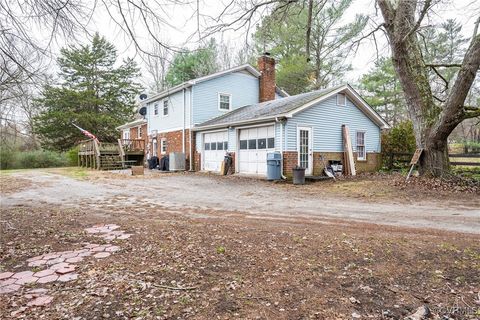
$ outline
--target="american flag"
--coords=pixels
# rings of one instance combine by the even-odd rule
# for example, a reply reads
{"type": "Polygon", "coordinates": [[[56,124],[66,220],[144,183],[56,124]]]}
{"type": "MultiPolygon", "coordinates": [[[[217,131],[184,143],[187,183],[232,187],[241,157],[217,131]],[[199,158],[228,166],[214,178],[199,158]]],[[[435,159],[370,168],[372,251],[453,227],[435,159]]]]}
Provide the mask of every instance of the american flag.
{"type": "Polygon", "coordinates": [[[98,141],[97,137],[95,135],[88,131],[80,127],[73,123],[72,124],[72,125],[79,129],[84,135],[92,139],[94,139],[98,141]]]}

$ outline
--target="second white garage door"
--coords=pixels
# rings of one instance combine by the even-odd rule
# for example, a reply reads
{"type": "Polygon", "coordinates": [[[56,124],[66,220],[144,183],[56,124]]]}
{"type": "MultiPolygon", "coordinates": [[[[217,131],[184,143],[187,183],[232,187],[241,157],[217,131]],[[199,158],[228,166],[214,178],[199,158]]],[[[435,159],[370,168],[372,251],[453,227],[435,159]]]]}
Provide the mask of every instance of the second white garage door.
{"type": "Polygon", "coordinates": [[[225,154],[228,149],[228,135],[227,131],[222,131],[224,132],[206,133],[204,135],[204,141],[203,170],[210,171],[220,171],[221,163],[224,159],[225,154]]]}
{"type": "Polygon", "coordinates": [[[267,169],[266,158],[267,152],[274,152],[274,126],[266,126],[262,127],[245,129],[240,129],[239,146],[239,172],[249,174],[266,174],[267,169]]]}

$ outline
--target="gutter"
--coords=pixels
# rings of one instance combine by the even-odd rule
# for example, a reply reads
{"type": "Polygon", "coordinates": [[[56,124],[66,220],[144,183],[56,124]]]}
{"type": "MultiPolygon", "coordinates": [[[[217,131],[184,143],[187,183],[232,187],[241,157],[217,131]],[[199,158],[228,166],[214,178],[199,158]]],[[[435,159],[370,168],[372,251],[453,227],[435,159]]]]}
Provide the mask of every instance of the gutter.
{"type": "Polygon", "coordinates": [[[199,126],[201,127],[192,128],[193,131],[202,131],[211,129],[224,128],[248,124],[261,123],[267,121],[272,120],[276,121],[276,119],[281,118],[286,118],[291,117],[285,114],[281,114],[281,115],[255,119],[246,120],[242,121],[226,123],[222,124],[213,125],[199,126]]]}
{"type": "Polygon", "coordinates": [[[186,109],[186,90],[184,87],[183,92],[183,121],[182,138],[182,151],[185,155],[185,127],[186,113],[185,115],[186,109]]]}
{"type": "Polygon", "coordinates": [[[283,170],[283,141],[284,133],[283,135],[284,129],[284,122],[277,117],[275,120],[278,123],[280,123],[280,146],[281,160],[280,164],[281,174],[281,178],[285,180],[287,179],[285,175],[284,177],[283,170]]]}

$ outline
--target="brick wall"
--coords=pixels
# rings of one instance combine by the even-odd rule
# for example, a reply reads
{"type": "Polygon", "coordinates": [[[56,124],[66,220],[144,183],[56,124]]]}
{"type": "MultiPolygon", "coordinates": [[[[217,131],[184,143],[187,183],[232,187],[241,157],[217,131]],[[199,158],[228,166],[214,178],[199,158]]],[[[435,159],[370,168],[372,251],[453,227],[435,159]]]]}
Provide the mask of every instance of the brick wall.
{"type": "MultiPolygon", "coordinates": [[[[381,153],[367,153],[367,157],[366,161],[360,161],[356,160],[356,168],[358,172],[372,172],[377,171],[381,168],[382,164],[382,160],[381,153]]],[[[355,155],[355,160],[356,158],[356,153],[355,155]]]]}
{"type": "MultiPolygon", "coordinates": [[[[179,130],[175,131],[167,132],[160,133],[156,135],[157,141],[157,154],[159,158],[172,152],[183,152],[183,130],[179,130]],[[166,138],[166,153],[164,154],[161,153],[161,140],[166,138]]],[[[186,165],[186,169],[189,170],[189,149],[190,145],[189,140],[189,131],[187,128],[185,131],[185,149],[186,165]]],[[[151,153],[153,155],[153,149],[151,153]]],[[[191,145],[194,146],[194,144],[191,145]]]]}
{"type": "Polygon", "coordinates": [[[293,174],[292,168],[296,166],[298,163],[298,156],[297,152],[288,151],[284,151],[286,152],[283,152],[283,174],[288,178],[292,178],[293,174]]]}

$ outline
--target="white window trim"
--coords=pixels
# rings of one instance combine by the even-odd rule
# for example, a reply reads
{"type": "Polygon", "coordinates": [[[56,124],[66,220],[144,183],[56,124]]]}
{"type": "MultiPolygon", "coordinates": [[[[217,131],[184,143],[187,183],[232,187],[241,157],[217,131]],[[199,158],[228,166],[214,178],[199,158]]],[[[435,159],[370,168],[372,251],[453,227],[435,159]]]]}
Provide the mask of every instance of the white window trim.
{"type": "Polygon", "coordinates": [[[170,104],[168,98],[162,101],[162,111],[161,113],[162,117],[168,117],[170,113],[170,104]],[[167,113],[165,116],[164,112],[165,102],[167,102],[167,113]]]}
{"type": "Polygon", "coordinates": [[[347,97],[345,93],[340,93],[342,92],[338,93],[337,92],[336,99],[336,104],[339,106],[346,106],[347,104],[347,97]],[[341,95],[343,95],[345,99],[344,100],[345,103],[343,104],[339,104],[339,99],[337,98],[341,95]]]}
{"type": "Polygon", "coordinates": [[[360,161],[366,161],[367,159],[366,141],[366,137],[367,131],[365,130],[357,130],[355,134],[355,144],[357,151],[357,160],[360,161]],[[364,142],[363,146],[364,148],[364,157],[360,157],[358,151],[358,142],[357,135],[358,133],[362,133],[364,134],[363,138],[364,142]]]}
{"type": "Polygon", "coordinates": [[[164,151],[164,146],[165,148],[166,146],[167,139],[165,138],[161,138],[160,145],[160,153],[162,154],[166,154],[166,148],[165,149],[164,151]]]}
{"type": "Polygon", "coordinates": [[[218,92],[217,97],[217,103],[218,109],[219,111],[228,112],[232,110],[232,95],[229,93],[218,92]],[[227,109],[220,108],[220,95],[229,96],[229,107],[228,111],[227,109]]]}
{"type": "Polygon", "coordinates": [[[137,139],[141,139],[142,137],[142,126],[138,126],[137,129],[137,139]]]}
{"type": "Polygon", "coordinates": [[[158,102],[157,102],[153,104],[152,113],[152,114],[154,117],[158,117],[160,115],[159,106],[158,102]],[[157,114],[155,114],[155,107],[157,107],[157,114]]]}
{"type": "Polygon", "coordinates": [[[158,143],[156,138],[153,138],[152,141],[152,155],[154,156],[158,156],[157,154],[158,143]]]}
{"type": "Polygon", "coordinates": [[[129,140],[130,138],[130,129],[124,129],[123,132],[123,139],[125,140],[129,140]]]}

